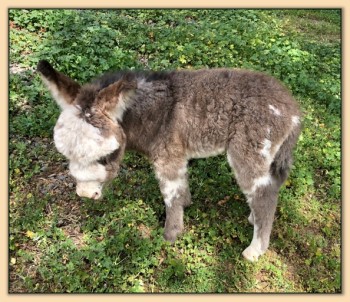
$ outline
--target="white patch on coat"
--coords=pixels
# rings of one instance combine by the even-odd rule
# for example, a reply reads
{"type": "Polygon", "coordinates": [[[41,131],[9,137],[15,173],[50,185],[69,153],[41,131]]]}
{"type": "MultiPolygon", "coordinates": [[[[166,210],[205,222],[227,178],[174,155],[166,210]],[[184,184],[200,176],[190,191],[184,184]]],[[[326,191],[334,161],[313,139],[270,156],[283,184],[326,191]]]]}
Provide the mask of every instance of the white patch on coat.
{"type": "Polygon", "coordinates": [[[262,248],[262,242],[260,237],[258,237],[258,233],[259,229],[257,225],[255,223],[254,225],[254,232],[253,239],[251,243],[242,253],[245,258],[250,261],[254,261],[258,260],[259,256],[261,256],[264,252],[262,248]]]}
{"type": "Polygon", "coordinates": [[[273,112],[276,116],[280,116],[281,115],[281,111],[277,108],[272,105],[269,105],[269,109],[273,111],[273,112]]]}
{"type": "Polygon", "coordinates": [[[272,155],[273,159],[281,147],[282,144],[280,143],[278,143],[274,146],[273,151],[273,157],[272,155]]]}
{"type": "Polygon", "coordinates": [[[43,76],[41,74],[41,78],[42,80],[48,88],[51,93],[53,98],[55,99],[57,103],[61,108],[63,110],[64,110],[72,106],[72,105],[68,103],[66,99],[64,98],[62,94],[57,88],[56,84],[53,83],[49,81],[43,76]]]}
{"type": "Polygon", "coordinates": [[[164,196],[164,201],[167,207],[171,207],[172,205],[172,201],[180,196],[180,190],[184,189],[186,185],[186,181],[184,177],[180,177],[174,180],[168,180],[164,181],[164,187],[162,191],[164,196]]]}
{"type": "Polygon", "coordinates": [[[268,163],[271,163],[272,159],[271,152],[271,141],[267,139],[264,139],[263,143],[263,147],[261,151],[260,150],[261,155],[265,157],[267,159],[268,163]]]}
{"type": "Polygon", "coordinates": [[[229,165],[230,166],[233,171],[234,169],[234,164],[231,156],[228,152],[227,155],[227,157],[229,165]]]}
{"type": "Polygon", "coordinates": [[[96,161],[102,157],[108,155],[120,147],[119,143],[113,135],[107,138],[102,136],[99,129],[88,123],[78,116],[80,113],[79,109],[73,106],[70,106],[61,113],[54,129],[54,139],[57,150],[69,159],[76,162],[80,162],[81,164],[86,165],[96,161]]]}
{"type": "Polygon", "coordinates": [[[298,125],[300,122],[300,118],[297,116],[292,116],[292,122],[294,125],[298,125]]]}
{"type": "Polygon", "coordinates": [[[252,225],[254,225],[254,216],[253,211],[251,211],[249,216],[248,219],[249,223],[252,225]]]}
{"type": "Polygon", "coordinates": [[[226,149],[222,147],[218,147],[220,148],[214,149],[215,148],[206,150],[204,149],[199,149],[194,151],[190,151],[187,155],[187,157],[188,159],[193,158],[205,158],[222,154],[225,150],[226,149]]]}
{"type": "Polygon", "coordinates": [[[252,201],[252,197],[248,196],[247,198],[247,202],[250,207],[252,201]]]}

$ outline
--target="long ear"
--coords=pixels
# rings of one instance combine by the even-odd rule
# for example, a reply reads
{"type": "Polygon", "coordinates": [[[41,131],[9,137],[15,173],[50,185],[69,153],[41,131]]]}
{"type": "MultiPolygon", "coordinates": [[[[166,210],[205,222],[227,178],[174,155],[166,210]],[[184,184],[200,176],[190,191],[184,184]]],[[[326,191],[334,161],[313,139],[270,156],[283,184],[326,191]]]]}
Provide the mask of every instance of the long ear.
{"type": "Polygon", "coordinates": [[[128,98],[137,88],[137,82],[133,75],[125,75],[118,81],[111,84],[99,92],[97,97],[98,99],[98,105],[105,110],[109,111],[113,110],[113,111],[119,107],[119,109],[124,110],[128,107],[129,100],[128,98]]]}
{"type": "Polygon", "coordinates": [[[37,70],[40,74],[43,81],[46,85],[50,91],[53,97],[61,108],[63,109],[72,104],[79,91],[82,86],[62,73],[57,71],[51,66],[49,62],[45,60],[40,60],[37,66],[37,70]]]}

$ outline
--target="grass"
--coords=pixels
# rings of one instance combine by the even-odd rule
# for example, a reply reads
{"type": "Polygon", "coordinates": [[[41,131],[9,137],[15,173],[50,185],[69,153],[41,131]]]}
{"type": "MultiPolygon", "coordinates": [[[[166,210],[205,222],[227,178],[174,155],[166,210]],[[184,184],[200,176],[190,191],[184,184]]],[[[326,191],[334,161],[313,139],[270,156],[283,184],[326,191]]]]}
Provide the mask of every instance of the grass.
{"type": "Polygon", "coordinates": [[[341,140],[340,53],[341,19],[339,10],[35,10],[10,9],[9,14],[10,58],[9,105],[10,128],[9,155],[9,255],[10,293],[88,293],[97,292],[130,293],[134,292],[165,293],[252,293],[256,292],[305,293],[338,293],[342,292],[341,271],[341,140]],[[66,160],[54,149],[52,133],[59,111],[34,71],[38,60],[44,58],[50,60],[58,69],[83,82],[110,69],[141,68],[158,70],[183,68],[240,67],[262,70],[277,77],[287,85],[299,101],[304,112],[303,131],[295,151],[295,163],[290,177],[282,188],[269,250],[256,264],[244,260],[240,253],[249,245],[253,231],[247,220],[249,210],[244,197],[236,184],[224,156],[191,161],[189,166],[190,184],[193,203],[185,212],[185,232],[173,246],[162,239],[165,209],[151,165],[139,154],[127,153],[118,178],[107,188],[103,201],[99,202],[77,198],[74,181],[68,173],[66,160]]]}

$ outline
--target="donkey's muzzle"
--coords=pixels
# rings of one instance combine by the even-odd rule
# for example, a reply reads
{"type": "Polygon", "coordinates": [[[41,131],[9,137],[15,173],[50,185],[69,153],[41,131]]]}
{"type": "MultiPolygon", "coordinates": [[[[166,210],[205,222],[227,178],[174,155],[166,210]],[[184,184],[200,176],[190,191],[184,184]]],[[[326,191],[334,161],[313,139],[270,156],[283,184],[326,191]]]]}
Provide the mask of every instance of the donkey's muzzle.
{"type": "Polygon", "coordinates": [[[101,195],[102,196],[101,192],[95,192],[91,194],[88,194],[84,192],[77,192],[78,196],[81,197],[85,197],[91,199],[97,200],[100,199],[101,195]]]}
{"type": "Polygon", "coordinates": [[[103,186],[90,183],[86,183],[82,182],[84,183],[78,183],[77,186],[76,192],[78,196],[96,200],[100,199],[102,196],[102,187],[103,186]]]}

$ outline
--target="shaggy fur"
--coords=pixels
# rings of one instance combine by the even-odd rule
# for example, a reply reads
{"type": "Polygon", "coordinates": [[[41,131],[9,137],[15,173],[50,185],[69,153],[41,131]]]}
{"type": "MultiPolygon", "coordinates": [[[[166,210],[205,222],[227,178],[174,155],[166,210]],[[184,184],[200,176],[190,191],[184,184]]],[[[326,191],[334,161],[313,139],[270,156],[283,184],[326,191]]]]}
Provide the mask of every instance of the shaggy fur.
{"type": "Polygon", "coordinates": [[[275,79],[262,73],[243,70],[227,69],[163,72],[159,73],[147,72],[120,72],[106,75],[82,87],[72,80],[53,69],[47,61],[40,61],[38,67],[38,71],[62,109],[61,116],[72,115],[71,121],[66,119],[64,124],[60,123],[61,117],[55,128],[55,142],[57,147],[71,162],[74,167],[80,167],[81,171],[77,177],[77,194],[92,198],[100,198],[102,184],[116,176],[125,148],[143,153],[150,159],[154,166],[166,207],[165,238],[173,242],[183,229],[183,209],[191,203],[191,199],[187,178],[187,163],[190,158],[208,157],[226,152],[229,163],[251,209],[249,220],[254,226],[254,235],[251,244],[243,253],[244,257],[253,261],[265,252],[268,247],[277,201],[279,188],[287,178],[292,161],[292,151],[300,132],[300,112],[297,104],[287,90],[275,79]],[[82,174],[90,174],[90,169],[98,171],[102,166],[107,171],[104,179],[89,179],[87,183],[82,174]],[[89,133],[84,133],[83,129],[88,129],[88,124],[92,127],[89,133]],[[80,152],[82,148],[89,154],[84,155],[80,152]],[[118,144],[112,145],[113,137],[118,144]],[[66,130],[60,135],[61,128],[66,130]],[[66,147],[60,146],[66,142],[66,147]]]}

